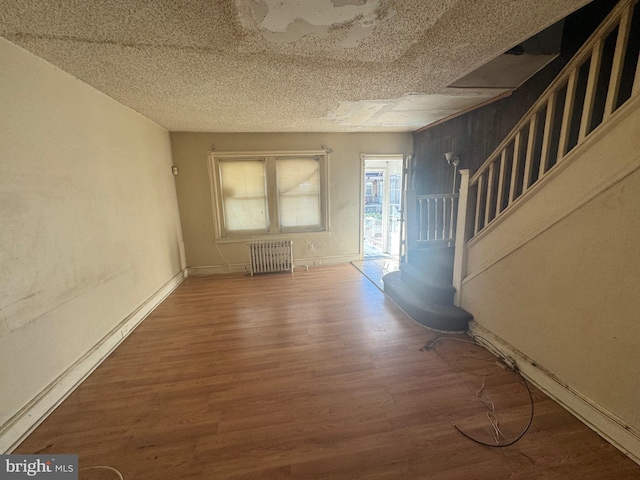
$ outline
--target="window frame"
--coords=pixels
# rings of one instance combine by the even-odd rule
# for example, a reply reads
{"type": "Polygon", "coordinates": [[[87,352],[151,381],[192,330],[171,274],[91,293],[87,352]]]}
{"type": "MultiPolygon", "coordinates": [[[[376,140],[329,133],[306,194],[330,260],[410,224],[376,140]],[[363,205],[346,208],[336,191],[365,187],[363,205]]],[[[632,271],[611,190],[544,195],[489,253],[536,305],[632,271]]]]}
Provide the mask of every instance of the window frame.
{"type": "Polygon", "coordinates": [[[307,151],[269,151],[237,152],[209,152],[209,172],[216,242],[241,241],[249,239],[280,237],[292,237],[302,235],[329,233],[329,221],[328,217],[329,207],[328,183],[329,165],[329,154],[323,150],[311,150],[307,151]],[[267,202],[267,214],[269,225],[266,232],[262,230],[227,231],[225,227],[225,217],[220,168],[220,162],[247,161],[257,161],[264,161],[267,202]],[[302,158],[311,157],[318,158],[319,163],[320,213],[320,226],[308,228],[284,227],[280,226],[280,211],[276,165],[277,160],[302,158]]]}

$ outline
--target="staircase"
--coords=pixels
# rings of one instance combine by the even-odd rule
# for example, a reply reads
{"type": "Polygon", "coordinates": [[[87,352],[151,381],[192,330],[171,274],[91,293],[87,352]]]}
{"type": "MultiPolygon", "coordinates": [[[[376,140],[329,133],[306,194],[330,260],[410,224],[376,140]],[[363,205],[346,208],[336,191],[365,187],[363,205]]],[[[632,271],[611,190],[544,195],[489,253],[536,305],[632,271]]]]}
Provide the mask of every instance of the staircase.
{"type": "MultiPolygon", "coordinates": [[[[458,203],[461,199],[466,202],[466,190],[463,198],[457,193],[418,195],[412,190],[407,190],[405,204],[407,208],[407,262],[400,265],[400,271],[388,273],[382,278],[385,293],[409,315],[416,322],[434,330],[450,332],[461,332],[467,330],[469,321],[473,319],[471,314],[453,304],[456,290],[453,285],[454,279],[454,262],[456,251],[455,242],[463,243],[457,236],[465,230],[460,226],[465,220],[465,211],[458,215],[458,203]]],[[[466,186],[469,172],[465,170],[459,187],[466,186]]],[[[454,193],[458,183],[454,183],[454,193]]]]}
{"type": "Polygon", "coordinates": [[[446,246],[436,246],[409,251],[409,263],[401,264],[400,271],[392,272],[382,277],[385,293],[399,305],[413,320],[420,324],[435,330],[451,332],[456,331],[467,331],[468,323],[473,318],[471,314],[460,308],[453,305],[453,298],[456,290],[452,285],[454,254],[454,247],[446,246]]]}
{"type": "Polygon", "coordinates": [[[566,159],[571,157],[570,153],[589,141],[591,133],[603,128],[615,118],[615,113],[628,101],[640,93],[640,11],[635,7],[639,0],[621,0],[508,135],[470,179],[471,206],[475,211],[472,231],[465,237],[470,243],[476,241],[526,201],[559,171],[567,166],[566,159]]]}
{"type": "MultiPolygon", "coordinates": [[[[640,94],[640,12],[636,7],[639,0],[621,0],[594,33],[496,149],[470,179],[468,170],[459,172],[462,176],[457,194],[455,179],[453,193],[417,196],[411,184],[405,193],[407,254],[399,271],[383,276],[384,291],[417,322],[430,328],[443,331],[466,331],[472,315],[458,307],[465,274],[468,249],[531,197],[569,163],[569,153],[588,142],[592,132],[606,127],[623,104],[640,94]],[[467,231],[467,215],[471,221],[467,231]]],[[[413,179],[410,167],[405,170],[405,175],[413,179]]]]}

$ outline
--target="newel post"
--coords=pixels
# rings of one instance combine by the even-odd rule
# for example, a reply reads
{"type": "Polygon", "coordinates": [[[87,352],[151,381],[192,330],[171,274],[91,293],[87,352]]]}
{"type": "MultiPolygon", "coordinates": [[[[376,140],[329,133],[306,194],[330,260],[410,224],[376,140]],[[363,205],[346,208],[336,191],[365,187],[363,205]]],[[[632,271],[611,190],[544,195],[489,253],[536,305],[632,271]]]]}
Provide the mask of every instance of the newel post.
{"type": "Polygon", "coordinates": [[[463,169],[459,171],[461,177],[460,182],[456,228],[454,263],[453,274],[453,285],[456,290],[454,297],[454,304],[460,307],[462,282],[466,274],[466,230],[468,203],[469,179],[469,169],[463,169]]]}

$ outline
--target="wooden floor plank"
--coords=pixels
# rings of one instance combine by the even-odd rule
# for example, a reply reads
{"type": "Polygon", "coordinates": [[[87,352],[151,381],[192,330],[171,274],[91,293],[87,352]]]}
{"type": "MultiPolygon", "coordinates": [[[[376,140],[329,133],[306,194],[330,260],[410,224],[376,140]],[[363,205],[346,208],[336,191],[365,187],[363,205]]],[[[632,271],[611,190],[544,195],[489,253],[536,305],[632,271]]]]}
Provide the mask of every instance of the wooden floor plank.
{"type": "MultiPolygon", "coordinates": [[[[419,479],[555,479],[640,479],[640,468],[539,391],[532,388],[536,412],[529,432],[513,447],[489,449],[470,441],[453,428],[452,423],[482,441],[493,441],[485,402],[492,401],[505,439],[515,438],[529,421],[530,399],[518,376],[497,366],[487,350],[456,340],[442,340],[429,352],[420,349],[437,335],[415,324],[352,266],[344,265],[283,274],[257,276],[231,275],[189,278],[165,300],[81,386],[19,446],[15,453],[79,453],[81,468],[105,464],[118,469],[125,479],[419,479]]],[[[107,471],[81,470],[80,479],[106,478],[107,471]]]]}

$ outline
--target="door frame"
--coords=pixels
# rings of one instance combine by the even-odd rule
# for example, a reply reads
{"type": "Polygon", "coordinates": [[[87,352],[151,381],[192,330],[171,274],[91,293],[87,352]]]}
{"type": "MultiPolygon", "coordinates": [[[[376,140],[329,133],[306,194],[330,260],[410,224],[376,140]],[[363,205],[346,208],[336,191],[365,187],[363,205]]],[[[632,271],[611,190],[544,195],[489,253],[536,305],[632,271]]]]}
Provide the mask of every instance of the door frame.
{"type": "MultiPolygon", "coordinates": [[[[405,154],[371,154],[361,153],[360,180],[360,261],[364,260],[364,235],[365,229],[364,220],[365,198],[365,186],[366,182],[365,167],[365,163],[367,160],[372,161],[399,161],[402,169],[404,166],[405,154]]],[[[387,178],[384,186],[387,202],[388,200],[388,196],[389,182],[387,178]]],[[[388,211],[382,214],[384,218],[388,218],[388,211]]],[[[402,235],[400,238],[400,242],[402,242],[402,235]]],[[[401,192],[401,197],[403,196],[403,192],[401,192]]],[[[394,255],[400,252],[395,252],[394,255]]],[[[402,229],[402,223],[400,227],[402,229]]]]}

